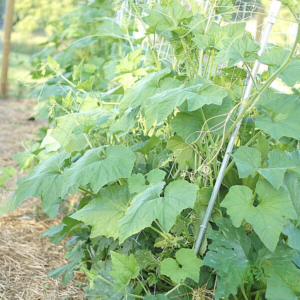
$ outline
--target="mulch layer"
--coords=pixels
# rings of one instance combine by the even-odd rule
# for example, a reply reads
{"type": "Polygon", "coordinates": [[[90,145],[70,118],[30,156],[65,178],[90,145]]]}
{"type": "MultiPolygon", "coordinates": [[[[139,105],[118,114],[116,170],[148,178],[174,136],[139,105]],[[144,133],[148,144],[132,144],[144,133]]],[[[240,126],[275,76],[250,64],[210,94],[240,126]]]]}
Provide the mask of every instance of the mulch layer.
{"type": "MultiPolygon", "coordinates": [[[[22,299],[31,300],[54,300],[83,299],[84,294],[80,286],[84,280],[80,273],[75,274],[75,279],[66,286],[62,286],[59,279],[55,280],[51,278],[47,278],[47,274],[51,269],[56,268],[68,262],[64,257],[64,251],[63,245],[52,245],[48,239],[40,237],[50,226],[59,224],[59,217],[54,219],[50,220],[41,213],[40,208],[40,201],[37,199],[32,199],[23,203],[14,213],[5,215],[0,218],[0,300],[17,300],[22,299]]],[[[0,168],[11,166],[17,168],[17,164],[12,158],[15,153],[25,150],[21,143],[26,139],[30,139],[34,140],[34,133],[40,127],[48,123],[41,121],[31,121],[27,120],[30,115],[34,102],[27,100],[19,101],[7,99],[5,100],[0,100],[0,168]]],[[[17,172],[13,178],[8,180],[5,190],[0,188],[0,205],[6,201],[16,187],[17,179],[25,175],[17,172]]]]}

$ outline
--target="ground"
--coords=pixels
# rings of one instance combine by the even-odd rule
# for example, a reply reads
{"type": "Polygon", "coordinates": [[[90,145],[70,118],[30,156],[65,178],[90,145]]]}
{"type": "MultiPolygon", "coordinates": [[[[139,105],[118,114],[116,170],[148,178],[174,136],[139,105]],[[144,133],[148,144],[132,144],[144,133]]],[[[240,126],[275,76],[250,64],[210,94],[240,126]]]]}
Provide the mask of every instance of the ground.
{"type": "MultiPolygon", "coordinates": [[[[83,299],[83,293],[79,286],[82,285],[82,278],[79,271],[75,276],[75,280],[64,287],[60,283],[60,279],[55,280],[46,277],[47,273],[52,269],[58,267],[68,262],[64,259],[64,250],[63,245],[51,245],[48,239],[40,237],[49,227],[59,222],[59,218],[50,220],[40,213],[39,207],[40,203],[39,199],[30,199],[24,203],[13,213],[0,217],[0,300],[17,300],[21,299],[32,300],[52,300],[83,299]]],[[[0,100],[0,168],[10,166],[17,168],[17,164],[12,158],[15,153],[23,150],[22,143],[25,139],[34,138],[34,132],[40,127],[46,123],[42,121],[31,121],[27,120],[31,113],[34,103],[28,100],[16,101],[18,100],[5,99],[7,100],[0,100]]],[[[10,179],[7,186],[8,191],[0,188],[0,205],[6,200],[15,188],[17,179],[25,175],[17,172],[14,178],[10,179]]]]}

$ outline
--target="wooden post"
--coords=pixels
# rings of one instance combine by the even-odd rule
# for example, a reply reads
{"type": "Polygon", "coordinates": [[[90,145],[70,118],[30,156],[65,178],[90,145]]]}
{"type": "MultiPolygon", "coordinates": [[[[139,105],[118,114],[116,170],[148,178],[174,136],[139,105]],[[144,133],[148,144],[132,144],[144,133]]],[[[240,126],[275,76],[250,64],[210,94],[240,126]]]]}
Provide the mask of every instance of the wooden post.
{"type": "Polygon", "coordinates": [[[263,6],[259,7],[255,16],[256,22],[257,22],[256,33],[255,37],[256,41],[260,41],[262,34],[264,24],[265,14],[265,10],[263,6]]]}
{"type": "Polygon", "coordinates": [[[6,6],[5,17],[4,36],[3,36],[2,57],[2,64],[1,77],[0,94],[6,97],[8,92],[7,89],[7,77],[8,73],[9,57],[10,43],[10,39],[12,28],[13,18],[14,4],[14,0],[7,0],[6,6]]]}

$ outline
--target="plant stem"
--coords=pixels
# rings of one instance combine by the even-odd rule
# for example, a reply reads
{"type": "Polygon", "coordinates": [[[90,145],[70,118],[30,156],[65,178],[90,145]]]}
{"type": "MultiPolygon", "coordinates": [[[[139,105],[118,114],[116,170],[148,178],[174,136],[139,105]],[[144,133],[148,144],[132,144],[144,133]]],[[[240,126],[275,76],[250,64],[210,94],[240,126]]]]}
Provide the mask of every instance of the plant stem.
{"type": "Polygon", "coordinates": [[[139,283],[142,287],[144,291],[146,294],[147,295],[149,295],[149,290],[148,292],[144,285],[137,276],[136,280],[137,279],[139,283]]]}
{"type": "Polygon", "coordinates": [[[214,57],[214,50],[211,50],[212,55],[211,56],[211,63],[209,72],[208,76],[208,80],[212,79],[211,78],[212,71],[213,67],[214,57]]]}
{"type": "Polygon", "coordinates": [[[249,300],[246,294],[245,289],[243,283],[242,283],[240,287],[241,287],[241,291],[245,299],[245,300],[249,300]]]}
{"type": "Polygon", "coordinates": [[[165,234],[154,227],[152,226],[148,227],[150,228],[156,232],[160,235],[165,239],[167,239],[165,240],[169,239],[165,234]]]}
{"type": "Polygon", "coordinates": [[[79,186],[78,189],[88,194],[92,195],[96,197],[99,197],[101,195],[92,192],[86,189],[81,186],[79,186]]]}
{"type": "Polygon", "coordinates": [[[165,294],[165,296],[169,295],[170,294],[181,286],[181,284],[176,285],[173,289],[172,289],[165,294]]]}
{"type": "Polygon", "coordinates": [[[188,230],[183,222],[178,215],[177,219],[178,223],[179,223],[181,228],[186,234],[187,235],[190,242],[193,242],[193,238],[191,237],[189,232],[188,231],[188,230]]]}

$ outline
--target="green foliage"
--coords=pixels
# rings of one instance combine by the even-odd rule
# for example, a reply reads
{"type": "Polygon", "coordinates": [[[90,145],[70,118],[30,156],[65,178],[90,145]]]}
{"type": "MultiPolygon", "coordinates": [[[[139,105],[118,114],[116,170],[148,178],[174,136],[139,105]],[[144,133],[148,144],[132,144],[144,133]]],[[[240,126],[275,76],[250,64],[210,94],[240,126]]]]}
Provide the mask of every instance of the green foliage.
{"type": "MultiPolygon", "coordinates": [[[[93,1],[88,5],[83,3],[61,19],[58,32],[46,45],[55,45],[35,57],[35,62],[43,62],[39,74],[48,80],[44,87],[36,89],[32,94],[41,97],[42,103],[38,110],[49,117],[51,128],[42,130],[36,143],[15,156],[22,170],[32,169],[20,182],[16,194],[0,209],[1,214],[12,210],[29,197],[41,197],[43,208],[51,217],[55,217],[61,203],[67,201],[67,196],[76,194],[80,199],[71,208],[60,224],[52,227],[44,234],[57,244],[69,235],[67,256],[71,263],[49,272],[55,279],[62,275],[64,284],[73,278],[74,270],[81,269],[90,283],[85,289],[87,299],[178,299],[193,300],[208,296],[215,288],[214,299],[262,300],[281,299],[293,300],[299,298],[300,204],[299,95],[280,92],[270,86],[277,77],[291,87],[300,80],[296,72],[299,63],[297,41],[292,51],[268,44],[266,51],[259,59],[269,70],[256,76],[252,93],[240,108],[247,77],[261,47],[245,29],[245,23],[228,22],[237,9],[232,0],[219,0],[206,12],[198,10],[194,1],[189,11],[178,0],[152,4],[129,1],[133,19],[126,17],[118,23],[111,17],[116,13],[110,1],[93,1]],[[228,139],[240,119],[241,127],[231,155],[232,161],[227,168],[200,252],[196,254],[193,249],[228,143],[228,139]],[[134,38],[138,23],[146,27],[140,40],[134,38]],[[221,21],[215,22],[217,14],[222,14],[221,21]],[[239,108],[243,115],[236,116],[239,108]]],[[[286,4],[293,10],[297,6],[293,1],[286,4]]]]}
{"type": "Polygon", "coordinates": [[[197,283],[199,279],[199,274],[200,268],[202,264],[201,260],[196,257],[195,252],[191,249],[180,249],[175,255],[176,259],[168,258],[162,261],[161,266],[161,273],[165,275],[170,277],[174,282],[179,283],[187,278],[187,277],[192,279],[197,283]]]}

